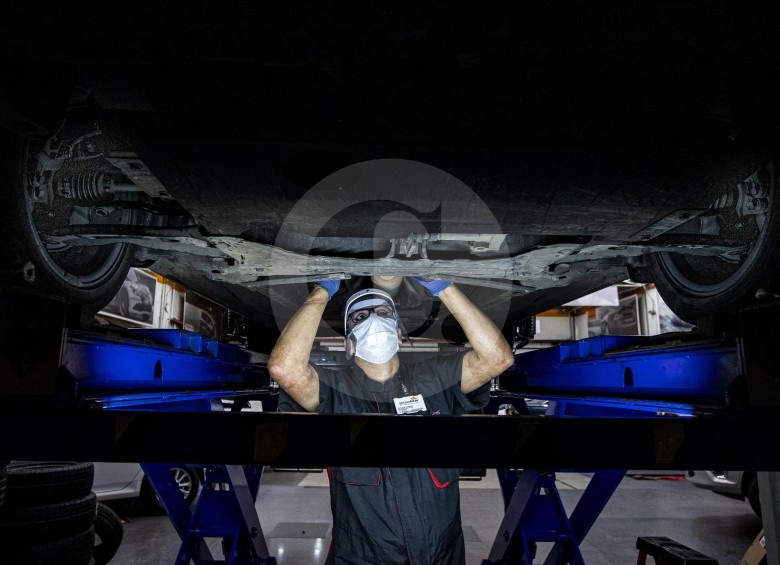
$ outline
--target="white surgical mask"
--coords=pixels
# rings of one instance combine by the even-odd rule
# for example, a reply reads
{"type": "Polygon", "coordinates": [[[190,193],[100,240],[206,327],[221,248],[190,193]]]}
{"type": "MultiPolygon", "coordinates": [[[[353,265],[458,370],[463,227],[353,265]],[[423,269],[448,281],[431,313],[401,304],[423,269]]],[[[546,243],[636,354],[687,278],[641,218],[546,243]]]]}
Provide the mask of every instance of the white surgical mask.
{"type": "Polygon", "coordinates": [[[366,361],[376,364],[381,364],[389,361],[398,350],[397,322],[392,318],[386,317],[380,317],[373,312],[369,317],[355,327],[351,334],[356,339],[356,346],[355,355],[366,361]]]}

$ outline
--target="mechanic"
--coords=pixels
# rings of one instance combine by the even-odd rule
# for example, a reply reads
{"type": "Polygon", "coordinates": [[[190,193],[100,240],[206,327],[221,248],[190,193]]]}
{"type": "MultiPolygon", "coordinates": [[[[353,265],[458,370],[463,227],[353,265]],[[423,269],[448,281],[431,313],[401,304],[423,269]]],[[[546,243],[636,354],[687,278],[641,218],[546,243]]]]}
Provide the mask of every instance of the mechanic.
{"type": "MultiPolygon", "coordinates": [[[[375,413],[445,415],[473,412],[485,406],[489,398],[489,381],[510,367],[514,361],[510,347],[495,325],[452,282],[417,280],[434,295],[438,296],[462,327],[472,348],[464,353],[438,356],[415,364],[402,364],[397,354],[403,331],[392,297],[380,289],[367,289],[354,294],[346,303],[344,323],[346,357],[355,359],[349,370],[326,369],[309,364],[309,357],[319,323],[327,303],[339,288],[339,281],[320,281],[284,329],[269,358],[268,367],[271,375],[290,398],[280,400],[280,411],[304,410],[321,413],[375,413]]],[[[374,468],[344,468],[329,469],[333,532],[331,545],[326,563],[449,564],[465,563],[465,548],[460,515],[458,469],[374,468]]]]}

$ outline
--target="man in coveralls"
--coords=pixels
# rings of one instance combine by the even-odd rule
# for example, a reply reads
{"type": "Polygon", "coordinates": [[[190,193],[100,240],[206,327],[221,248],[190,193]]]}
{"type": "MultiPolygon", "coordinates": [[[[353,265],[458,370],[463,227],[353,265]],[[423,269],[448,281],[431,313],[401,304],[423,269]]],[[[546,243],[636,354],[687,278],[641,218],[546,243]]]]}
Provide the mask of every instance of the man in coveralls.
{"type": "MultiPolygon", "coordinates": [[[[445,415],[468,413],[484,407],[489,399],[488,382],[512,365],[514,359],[510,348],[498,329],[457,287],[446,281],[418,281],[434,295],[438,296],[462,327],[472,348],[468,352],[440,356],[412,365],[401,364],[397,353],[401,335],[400,322],[391,296],[378,288],[357,292],[347,302],[344,316],[347,358],[355,357],[351,370],[325,369],[308,364],[310,353],[321,317],[328,301],[339,288],[339,281],[326,281],[318,284],[284,329],[269,358],[268,367],[272,376],[293,402],[280,399],[280,410],[295,410],[295,402],[305,410],[324,414],[345,413],[373,413],[445,415]]],[[[333,518],[333,538],[326,564],[465,564],[465,548],[461,524],[457,469],[379,468],[332,468],[330,493],[333,518]]]]}

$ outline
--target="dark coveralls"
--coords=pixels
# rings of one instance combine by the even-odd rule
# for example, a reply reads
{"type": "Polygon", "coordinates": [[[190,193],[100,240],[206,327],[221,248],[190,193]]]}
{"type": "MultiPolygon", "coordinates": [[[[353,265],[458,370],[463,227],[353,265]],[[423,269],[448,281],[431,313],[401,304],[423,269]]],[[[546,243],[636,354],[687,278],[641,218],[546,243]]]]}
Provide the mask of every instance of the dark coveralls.
{"type": "MultiPolygon", "coordinates": [[[[458,481],[459,469],[375,468],[341,468],[331,468],[330,486],[333,521],[333,538],[326,564],[377,564],[448,565],[465,563],[465,550],[460,513],[458,481]]],[[[485,385],[467,395],[459,389],[463,353],[449,356],[440,356],[412,365],[401,364],[399,375],[384,383],[373,381],[355,364],[351,370],[335,370],[316,367],[320,380],[320,403],[316,412],[326,414],[351,413],[380,413],[397,414],[393,399],[418,394],[423,396],[428,415],[463,414],[481,409],[489,401],[489,384],[485,385]]],[[[289,400],[282,399],[278,410],[289,410],[289,400]]]]}

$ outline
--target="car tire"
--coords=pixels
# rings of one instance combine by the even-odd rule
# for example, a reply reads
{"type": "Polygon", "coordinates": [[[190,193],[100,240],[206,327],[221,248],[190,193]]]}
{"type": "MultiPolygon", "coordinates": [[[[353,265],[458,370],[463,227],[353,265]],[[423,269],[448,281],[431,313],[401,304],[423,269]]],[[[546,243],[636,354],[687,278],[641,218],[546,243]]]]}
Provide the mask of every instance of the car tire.
{"type": "Polygon", "coordinates": [[[17,508],[33,506],[39,504],[47,504],[80,498],[90,494],[94,477],[94,463],[42,462],[13,462],[6,468],[8,476],[7,478],[5,506],[9,508],[17,508]]]}
{"type": "Polygon", "coordinates": [[[95,537],[94,526],[74,536],[47,542],[34,542],[28,545],[14,544],[3,545],[0,549],[0,563],[7,563],[17,565],[87,565],[91,563],[95,537]]]}
{"type": "Polygon", "coordinates": [[[723,216],[729,218],[721,228],[738,239],[744,236],[746,244],[751,243],[751,248],[740,263],[731,263],[716,257],[700,257],[674,253],[659,253],[651,255],[649,263],[652,278],[665,302],[681,318],[691,323],[696,323],[698,317],[716,313],[733,314],[741,308],[756,301],[756,293],[762,288],[771,291],[780,288],[780,199],[774,163],[770,164],[756,174],[764,175],[768,188],[766,219],[761,228],[755,218],[747,216],[739,217],[729,209],[725,209],[723,216]],[[741,222],[746,226],[738,230],[734,227],[741,222]]]}
{"type": "MultiPolygon", "coordinates": [[[[200,479],[195,471],[187,467],[172,467],[171,471],[188,506],[192,504],[197,497],[200,486],[200,479]]],[[[157,496],[148,479],[145,476],[141,490],[141,503],[149,512],[158,513],[165,511],[162,501],[157,496]]]]}
{"type": "Polygon", "coordinates": [[[7,132],[0,134],[0,154],[10,157],[3,160],[0,182],[6,189],[0,219],[4,245],[0,251],[2,282],[10,287],[99,309],[106,305],[120,288],[131,265],[135,251],[134,246],[124,243],[96,246],[62,246],[58,249],[43,242],[36,226],[43,223],[47,217],[59,218],[67,215],[64,207],[55,203],[51,206],[33,205],[27,186],[28,155],[36,151],[28,141],[7,132]]]}
{"type": "Polygon", "coordinates": [[[73,536],[92,527],[95,520],[97,509],[97,496],[90,492],[87,496],[74,500],[44,505],[13,509],[5,508],[0,512],[0,541],[4,544],[31,544],[37,542],[46,542],[73,536]]]}
{"type": "Polygon", "coordinates": [[[123,538],[123,526],[121,520],[113,510],[103,503],[98,503],[97,512],[94,525],[96,538],[99,538],[94,547],[93,558],[96,565],[104,565],[110,562],[116,553],[120,546],[123,538]]]}
{"type": "Polygon", "coordinates": [[[751,508],[758,517],[762,517],[759,493],[758,480],[756,476],[753,476],[748,484],[746,491],[746,497],[751,508]]]}

